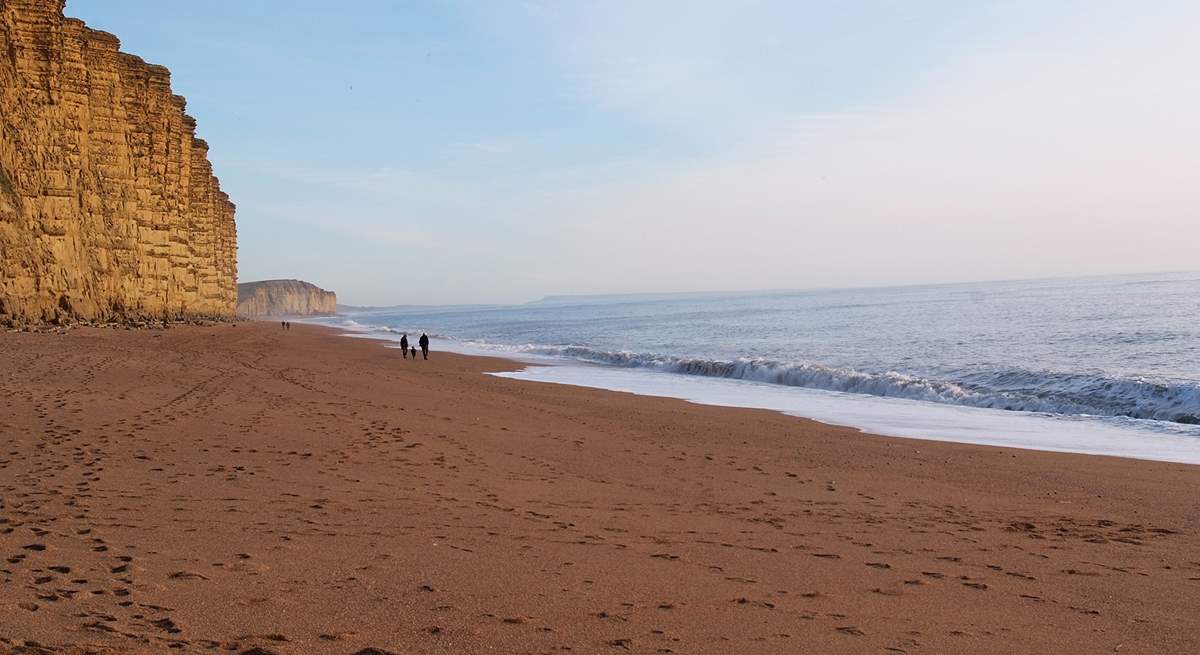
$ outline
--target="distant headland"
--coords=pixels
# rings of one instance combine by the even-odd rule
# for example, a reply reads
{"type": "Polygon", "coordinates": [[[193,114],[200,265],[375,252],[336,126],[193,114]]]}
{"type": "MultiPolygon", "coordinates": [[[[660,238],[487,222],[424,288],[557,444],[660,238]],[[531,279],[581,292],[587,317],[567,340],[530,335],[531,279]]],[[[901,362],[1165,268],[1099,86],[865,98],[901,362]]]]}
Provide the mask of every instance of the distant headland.
{"type": "Polygon", "coordinates": [[[247,318],[257,318],[281,316],[331,315],[337,313],[337,301],[335,292],[325,290],[310,283],[292,279],[279,279],[242,283],[237,285],[238,296],[237,316],[247,318]]]}

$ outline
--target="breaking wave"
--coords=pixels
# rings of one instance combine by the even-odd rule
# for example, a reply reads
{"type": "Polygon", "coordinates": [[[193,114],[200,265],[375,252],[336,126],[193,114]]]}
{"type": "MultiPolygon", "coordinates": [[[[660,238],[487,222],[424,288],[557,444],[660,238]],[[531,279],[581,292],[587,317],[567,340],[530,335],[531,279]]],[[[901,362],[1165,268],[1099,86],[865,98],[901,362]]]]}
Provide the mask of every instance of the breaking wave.
{"type": "Polygon", "coordinates": [[[970,374],[970,378],[953,381],[928,379],[894,371],[873,373],[812,363],[791,363],[760,359],[714,360],[665,356],[628,352],[600,351],[580,346],[523,346],[511,350],[533,354],[568,358],[612,366],[646,369],[679,374],[753,381],[797,387],[1006,410],[1058,414],[1122,417],[1200,424],[1200,384],[1192,382],[1161,382],[1132,378],[1010,370],[970,374]]]}
{"type": "MultiPolygon", "coordinates": [[[[1200,383],[1187,381],[1160,381],[1093,374],[1042,372],[1013,369],[1003,369],[946,375],[950,380],[930,379],[896,371],[872,372],[805,362],[786,362],[754,358],[726,360],[680,357],[623,351],[605,351],[582,346],[556,346],[536,345],[510,346],[463,340],[430,333],[432,338],[455,341],[486,350],[569,359],[603,365],[706,377],[742,380],[804,388],[986,408],[1051,414],[1133,418],[1200,425],[1200,383]]],[[[411,335],[420,331],[364,324],[344,318],[336,326],[393,339],[406,332],[411,335]]]]}

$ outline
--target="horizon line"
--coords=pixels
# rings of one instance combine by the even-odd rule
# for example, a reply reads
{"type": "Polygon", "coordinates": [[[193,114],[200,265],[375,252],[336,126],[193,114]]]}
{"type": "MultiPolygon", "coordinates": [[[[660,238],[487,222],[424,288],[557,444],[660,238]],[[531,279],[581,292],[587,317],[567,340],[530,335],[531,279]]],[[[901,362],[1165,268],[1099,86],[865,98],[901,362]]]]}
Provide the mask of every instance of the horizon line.
{"type": "Polygon", "coordinates": [[[1200,272],[1199,269],[1184,269],[1072,275],[1057,275],[1014,278],[967,280],[948,282],[933,282],[902,284],[885,284],[854,286],[787,287],[720,290],[615,292],[548,294],[533,300],[511,303],[483,302],[471,302],[440,304],[368,304],[338,303],[338,307],[344,307],[356,310],[376,310],[406,308],[422,309],[483,308],[515,307],[571,299],[631,298],[661,296],[748,295],[759,294],[776,294],[860,290],[903,289],[927,287],[937,287],[1063,280],[1143,276],[1150,275],[1175,275],[1200,272]]]}

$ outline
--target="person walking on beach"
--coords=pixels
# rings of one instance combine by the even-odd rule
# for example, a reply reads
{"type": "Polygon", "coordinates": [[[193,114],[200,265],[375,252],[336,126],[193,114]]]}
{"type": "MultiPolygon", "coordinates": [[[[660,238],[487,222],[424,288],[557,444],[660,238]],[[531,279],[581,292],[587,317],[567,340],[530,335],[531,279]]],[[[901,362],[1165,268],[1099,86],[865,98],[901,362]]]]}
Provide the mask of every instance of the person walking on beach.
{"type": "Polygon", "coordinates": [[[419,344],[422,352],[423,359],[427,360],[429,351],[429,337],[423,332],[419,340],[419,344]]]}
{"type": "Polygon", "coordinates": [[[406,332],[402,337],[400,341],[400,348],[402,351],[403,358],[408,359],[409,344],[406,332]]]}

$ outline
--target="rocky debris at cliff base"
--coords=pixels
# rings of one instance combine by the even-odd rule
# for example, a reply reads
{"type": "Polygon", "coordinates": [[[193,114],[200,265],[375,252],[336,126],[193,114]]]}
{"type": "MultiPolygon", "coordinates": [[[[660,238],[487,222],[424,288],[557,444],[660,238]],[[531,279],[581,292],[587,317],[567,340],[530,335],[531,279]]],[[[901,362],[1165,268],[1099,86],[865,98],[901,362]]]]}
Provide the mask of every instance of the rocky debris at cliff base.
{"type": "Polygon", "coordinates": [[[10,332],[21,332],[55,334],[64,334],[75,328],[122,329],[129,330],[163,330],[185,325],[200,326],[212,326],[222,324],[235,324],[243,319],[215,316],[209,317],[189,317],[142,319],[130,318],[103,321],[85,320],[60,320],[50,323],[15,320],[9,317],[0,317],[0,327],[10,332]]]}

